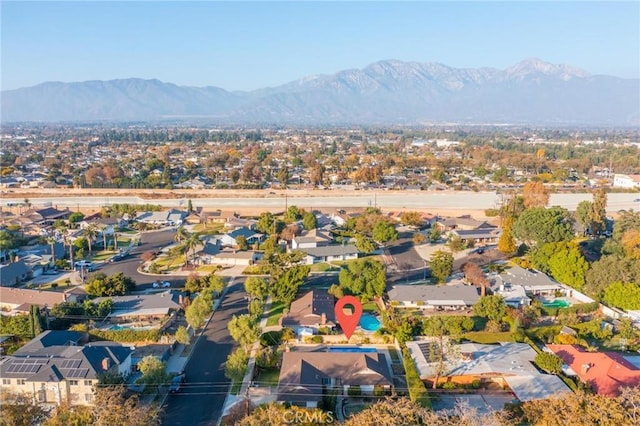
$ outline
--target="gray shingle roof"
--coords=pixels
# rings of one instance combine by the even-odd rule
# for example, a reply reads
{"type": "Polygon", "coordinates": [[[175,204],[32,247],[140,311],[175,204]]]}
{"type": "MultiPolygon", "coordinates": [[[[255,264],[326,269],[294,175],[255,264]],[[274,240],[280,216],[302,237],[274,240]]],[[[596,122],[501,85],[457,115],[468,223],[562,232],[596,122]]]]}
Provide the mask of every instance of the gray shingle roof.
{"type": "Polygon", "coordinates": [[[314,257],[320,257],[337,256],[357,254],[359,252],[357,248],[353,245],[347,244],[349,245],[332,245],[319,247],[305,248],[299,248],[299,250],[304,252],[314,257]]]}
{"type": "Polygon", "coordinates": [[[388,293],[389,299],[402,302],[410,302],[421,301],[430,305],[459,305],[463,304],[469,306],[475,304],[479,299],[478,291],[476,287],[463,285],[448,285],[444,286],[430,285],[395,285],[388,293]]]}
{"type": "Polygon", "coordinates": [[[342,385],[393,385],[392,376],[384,355],[376,353],[339,353],[317,352],[285,352],[283,356],[282,367],[280,372],[278,388],[278,401],[319,401],[322,397],[322,378],[340,379],[342,385]]]}

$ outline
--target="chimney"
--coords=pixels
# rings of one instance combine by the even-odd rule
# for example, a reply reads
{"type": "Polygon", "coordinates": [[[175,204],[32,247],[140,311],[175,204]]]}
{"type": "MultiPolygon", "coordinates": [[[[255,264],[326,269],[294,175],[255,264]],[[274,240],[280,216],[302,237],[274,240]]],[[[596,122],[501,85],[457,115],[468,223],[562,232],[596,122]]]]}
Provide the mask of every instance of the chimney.
{"type": "Polygon", "coordinates": [[[321,325],[325,325],[326,323],[326,313],[323,312],[321,315],[320,323],[321,325]]]}
{"type": "Polygon", "coordinates": [[[481,296],[485,296],[486,294],[486,287],[485,285],[481,285],[481,296]]]}
{"type": "Polygon", "coordinates": [[[108,371],[110,367],[110,358],[106,357],[102,360],[101,364],[103,371],[108,371]]]}

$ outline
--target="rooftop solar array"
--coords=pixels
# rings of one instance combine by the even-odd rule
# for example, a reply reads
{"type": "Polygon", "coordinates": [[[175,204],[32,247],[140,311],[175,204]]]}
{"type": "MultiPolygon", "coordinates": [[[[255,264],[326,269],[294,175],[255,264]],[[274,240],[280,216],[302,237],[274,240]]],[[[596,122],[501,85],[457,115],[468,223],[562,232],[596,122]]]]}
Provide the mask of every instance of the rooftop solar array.
{"type": "Polygon", "coordinates": [[[83,378],[87,376],[89,372],[89,369],[72,369],[74,370],[70,370],[66,373],[66,377],[71,378],[83,378]]]}
{"type": "Polygon", "coordinates": [[[81,364],[81,360],[75,359],[72,359],[68,360],[63,360],[60,366],[61,369],[73,369],[78,368],[81,364]]]}

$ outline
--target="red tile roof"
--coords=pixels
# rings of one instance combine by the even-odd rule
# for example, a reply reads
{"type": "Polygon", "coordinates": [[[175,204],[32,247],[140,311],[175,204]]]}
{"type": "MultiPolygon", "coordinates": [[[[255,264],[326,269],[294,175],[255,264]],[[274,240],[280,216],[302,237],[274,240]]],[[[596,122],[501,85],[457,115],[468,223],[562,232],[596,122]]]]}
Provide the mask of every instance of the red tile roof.
{"type": "Polygon", "coordinates": [[[595,391],[599,394],[607,396],[617,396],[619,393],[619,388],[627,386],[640,386],[640,370],[620,355],[614,352],[586,352],[582,347],[575,345],[547,345],[547,347],[562,359],[565,363],[571,367],[582,381],[591,385],[595,391]]]}

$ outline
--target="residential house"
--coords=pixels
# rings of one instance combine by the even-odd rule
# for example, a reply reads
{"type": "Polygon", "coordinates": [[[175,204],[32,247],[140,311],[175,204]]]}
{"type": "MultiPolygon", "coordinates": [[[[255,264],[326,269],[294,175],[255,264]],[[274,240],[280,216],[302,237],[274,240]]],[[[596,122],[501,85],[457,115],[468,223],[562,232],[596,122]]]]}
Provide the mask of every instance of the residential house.
{"type": "Polygon", "coordinates": [[[294,237],[291,243],[292,250],[299,249],[328,246],[333,240],[329,233],[319,229],[314,229],[309,231],[303,235],[294,237]]]}
{"type": "Polygon", "coordinates": [[[224,228],[234,230],[241,228],[247,228],[252,230],[255,229],[255,224],[256,226],[257,221],[252,219],[246,219],[238,217],[234,215],[227,218],[224,224],[224,228]]]}
{"type": "Polygon", "coordinates": [[[30,209],[24,212],[22,216],[28,218],[35,223],[39,225],[43,225],[48,226],[53,224],[57,220],[64,220],[68,219],[71,213],[70,209],[63,210],[59,210],[55,208],[51,207],[35,209],[30,209]]]}
{"type": "Polygon", "coordinates": [[[623,174],[614,174],[613,186],[619,188],[633,189],[634,188],[640,188],[640,174],[631,175],[623,174]]]}
{"type": "Polygon", "coordinates": [[[335,299],[333,295],[330,295],[326,289],[313,289],[292,302],[289,312],[282,316],[280,320],[282,326],[292,328],[297,334],[306,333],[312,333],[317,332],[318,328],[323,327],[333,328],[336,324],[335,311],[335,299]]]}
{"type": "Polygon", "coordinates": [[[16,288],[0,287],[0,308],[4,311],[11,315],[28,313],[31,305],[36,305],[40,308],[52,308],[54,305],[66,302],[81,302],[86,298],[86,294],[79,294],[75,292],[58,292],[20,288],[16,288]]]}
{"type": "Polygon", "coordinates": [[[127,376],[131,373],[131,349],[112,342],[79,346],[82,334],[68,331],[45,331],[12,355],[3,357],[0,361],[1,390],[22,393],[32,396],[35,402],[48,405],[91,405],[94,400],[94,386],[99,383],[100,374],[111,373],[127,376]]]}
{"type": "Polygon", "coordinates": [[[457,236],[463,243],[467,244],[472,241],[477,245],[482,245],[497,244],[501,234],[501,229],[494,227],[488,227],[484,228],[480,228],[471,230],[455,229],[448,233],[449,236],[457,236]]]}
{"type": "Polygon", "coordinates": [[[132,322],[141,323],[154,323],[176,311],[182,310],[181,303],[181,297],[178,291],[168,290],[162,292],[149,294],[132,295],[105,297],[100,297],[93,300],[94,303],[99,304],[102,300],[111,299],[114,304],[112,312],[108,315],[107,319],[112,323],[128,323],[132,322]]]}
{"type": "Polygon", "coordinates": [[[612,397],[618,396],[622,387],[640,387],[640,367],[632,363],[619,353],[613,352],[589,352],[577,345],[562,345],[548,344],[547,348],[560,357],[570,369],[568,373],[579,377],[582,382],[591,386],[594,391],[601,395],[612,397]]]}
{"type": "MultiPolygon", "coordinates": [[[[454,358],[445,360],[448,369],[438,378],[438,383],[451,382],[462,385],[469,385],[475,382],[481,386],[488,384],[495,383],[504,388],[509,388],[520,401],[526,401],[553,397],[572,392],[557,375],[542,374],[533,364],[536,353],[528,344],[520,343],[502,343],[495,345],[472,343],[457,344],[453,352],[460,355],[454,358]]],[[[407,342],[407,347],[422,380],[432,383],[436,375],[437,363],[432,360],[431,353],[433,346],[428,340],[407,342]]]]}
{"type": "Polygon", "coordinates": [[[246,266],[254,264],[260,260],[263,256],[262,252],[250,251],[223,250],[216,254],[209,256],[208,260],[211,264],[228,265],[232,266],[237,265],[246,265],[246,266]]]}
{"type": "Polygon", "coordinates": [[[343,394],[347,395],[349,388],[353,386],[359,387],[362,393],[366,395],[371,395],[376,387],[390,390],[393,384],[392,375],[385,356],[379,353],[309,352],[284,352],[279,378],[277,400],[304,407],[315,408],[322,399],[322,388],[330,389],[337,388],[341,389],[343,394]]]}
{"type": "Polygon", "coordinates": [[[180,226],[187,215],[187,212],[175,209],[171,209],[166,211],[146,212],[140,213],[135,219],[136,221],[153,225],[166,226],[180,226]]]}
{"type": "Polygon", "coordinates": [[[0,265],[0,287],[11,287],[15,286],[29,278],[30,278],[31,270],[23,260],[18,260],[14,262],[9,264],[0,265]]]}
{"type": "Polygon", "coordinates": [[[241,236],[244,237],[246,242],[250,245],[263,240],[264,234],[259,233],[250,228],[246,227],[241,227],[221,236],[220,240],[223,246],[228,246],[235,247],[239,246],[237,238],[241,236]]]}
{"type": "Polygon", "coordinates": [[[502,285],[506,288],[509,287],[514,288],[517,286],[522,286],[527,294],[536,296],[545,295],[553,295],[558,291],[566,292],[567,291],[563,285],[555,281],[543,272],[531,269],[525,269],[519,266],[512,266],[497,276],[498,285],[502,285]]]}
{"type": "Polygon", "coordinates": [[[415,308],[434,310],[462,310],[471,308],[480,298],[477,287],[460,284],[450,285],[428,285],[395,285],[388,293],[390,304],[398,307],[415,308]]]}
{"type": "Polygon", "coordinates": [[[473,219],[469,214],[454,218],[437,218],[435,225],[439,231],[443,233],[455,230],[474,230],[496,228],[495,226],[485,221],[480,221],[473,219]]]}
{"type": "Polygon", "coordinates": [[[345,245],[331,245],[314,247],[302,248],[297,249],[305,253],[306,253],[305,263],[308,264],[322,263],[334,261],[344,261],[358,259],[359,251],[353,244],[347,244],[345,245]]]}

